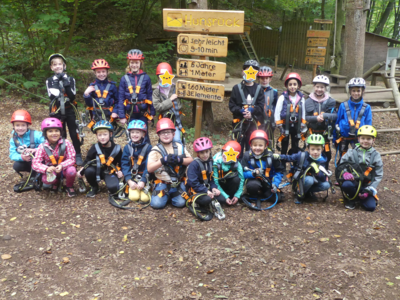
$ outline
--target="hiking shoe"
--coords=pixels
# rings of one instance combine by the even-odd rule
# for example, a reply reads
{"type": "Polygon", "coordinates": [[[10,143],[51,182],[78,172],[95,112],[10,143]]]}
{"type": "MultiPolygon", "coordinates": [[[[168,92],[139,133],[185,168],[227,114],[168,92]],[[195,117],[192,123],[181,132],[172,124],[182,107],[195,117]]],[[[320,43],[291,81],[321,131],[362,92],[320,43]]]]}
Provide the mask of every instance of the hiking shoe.
{"type": "Polygon", "coordinates": [[[76,164],[79,166],[83,165],[82,155],[80,154],[76,154],[76,164]]]}
{"type": "Polygon", "coordinates": [[[91,185],[91,188],[87,194],[86,193],[86,197],[91,197],[91,198],[95,197],[95,196],[99,191],[99,187],[92,187],[91,185]]]}
{"type": "Polygon", "coordinates": [[[316,197],[315,193],[311,192],[307,192],[305,196],[306,198],[316,201],[318,200],[317,195],[316,197]]]}
{"type": "Polygon", "coordinates": [[[302,199],[299,197],[297,195],[294,201],[295,204],[303,204],[303,199],[302,199]]]}
{"type": "Polygon", "coordinates": [[[340,187],[339,182],[335,182],[334,185],[340,187]]]}
{"type": "Polygon", "coordinates": [[[66,187],[65,189],[67,193],[67,194],[69,197],[73,197],[77,196],[77,195],[73,187],[66,187]]]}
{"type": "Polygon", "coordinates": [[[355,208],[355,201],[347,201],[346,205],[345,203],[345,208],[348,209],[354,210],[355,208]]]}

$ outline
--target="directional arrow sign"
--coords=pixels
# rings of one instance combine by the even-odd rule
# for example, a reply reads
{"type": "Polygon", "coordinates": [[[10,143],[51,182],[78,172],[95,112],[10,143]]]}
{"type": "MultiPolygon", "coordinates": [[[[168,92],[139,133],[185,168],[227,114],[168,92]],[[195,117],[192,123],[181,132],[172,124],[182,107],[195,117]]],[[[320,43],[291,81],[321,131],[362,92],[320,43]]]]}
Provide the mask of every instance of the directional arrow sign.
{"type": "Polygon", "coordinates": [[[219,102],[223,102],[224,96],[224,85],[216,84],[203,83],[199,82],[178,80],[177,83],[177,96],[180,98],[200,100],[204,101],[219,102]]]}
{"type": "Polygon", "coordinates": [[[178,59],[177,64],[177,73],[178,77],[185,77],[197,79],[222,81],[225,80],[226,64],[221,62],[216,62],[204,60],[182,59],[178,59]]]}
{"type": "Polygon", "coordinates": [[[325,56],[326,54],[326,48],[312,48],[308,47],[306,51],[306,55],[317,56],[325,56]]]}
{"type": "Polygon", "coordinates": [[[328,39],[324,38],[309,38],[307,44],[307,46],[316,47],[326,47],[327,45],[328,39]]]}
{"type": "Polygon", "coordinates": [[[178,34],[178,41],[177,48],[179,54],[192,55],[206,56],[219,57],[226,57],[228,48],[228,37],[218,37],[201,35],[191,34],[178,34]]]}

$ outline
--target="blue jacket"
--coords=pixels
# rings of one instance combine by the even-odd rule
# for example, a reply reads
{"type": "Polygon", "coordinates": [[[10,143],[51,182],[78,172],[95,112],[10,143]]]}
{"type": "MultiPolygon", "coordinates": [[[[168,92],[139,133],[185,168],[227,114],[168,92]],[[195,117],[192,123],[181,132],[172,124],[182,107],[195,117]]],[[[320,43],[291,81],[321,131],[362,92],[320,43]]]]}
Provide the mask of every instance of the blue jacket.
{"type": "MultiPolygon", "coordinates": [[[[307,170],[307,168],[312,164],[310,163],[315,162],[319,165],[320,165],[324,166],[327,161],[327,159],[323,153],[322,153],[320,158],[316,160],[312,159],[309,153],[310,152],[305,151],[306,155],[303,165],[302,170],[303,172],[307,170]]],[[[295,162],[295,166],[300,164],[301,152],[300,152],[290,155],[280,155],[281,160],[284,160],[288,162],[295,162]]],[[[323,172],[319,171],[316,175],[315,178],[319,181],[324,181],[326,180],[326,176],[323,172]]]]}
{"type": "MultiPolygon", "coordinates": [[[[338,124],[340,128],[340,132],[341,136],[345,137],[349,137],[350,126],[346,112],[344,103],[341,103],[338,111],[337,116],[336,124],[338,124]]],[[[355,123],[356,122],[360,111],[364,102],[362,98],[358,103],[354,102],[349,99],[348,102],[352,117],[355,123]]],[[[372,125],[372,113],[370,105],[367,104],[367,106],[361,119],[360,127],[364,125],[372,125]]],[[[334,134],[334,140],[338,139],[338,136],[335,127],[334,134]]],[[[356,133],[357,136],[357,130],[356,133]]]]}
{"type": "MultiPolygon", "coordinates": [[[[97,85],[98,86],[101,93],[103,96],[103,91],[105,90],[108,83],[112,84],[111,85],[109,89],[108,94],[104,101],[104,107],[113,107],[117,102],[118,104],[118,90],[116,86],[116,83],[107,79],[102,81],[96,78],[95,82],[90,83],[89,86],[93,86],[97,85]]],[[[99,97],[97,95],[95,91],[94,91],[87,96],[84,95],[84,99],[87,106],[88,107],[97,107],[97,106],[96,102],[95,104],[92,98],[94,98],[97,102],[99,101],[99,97]]]]}
{"type": "MultiPolygon", "coordinates": [[[[140,70],[139,74],[126,73],[128,76],[134,91],[136,86],[139,81],[141,76],[144,76],[141,86],[140,92],[137,94],[138,101],[148,100],[152,101],[152,86],[150,77],[144,72],[140,70]]],[[[120,118],[125,118],[126,113],[130,112],[131,105],[124,106],[125,99],[131,100],[131,95],[128,88],[129,84],[125,81],[125,76],[123,76],[120,82],[118,96],[118,114],[120,118]]],[[[137,106],[131,116],[132,119],[140,119],[146,122],[149,120],[142,115],[137,106]]],[[[152,116],[154,116],[156,112],[152,104],[141,104],[141,109],[148,112],[152,116]]]]}
{"type": "MultiPolygon", "coordinates": [[[[9,152],[10,150],[9,158],[13,161],[23,161],[22,157],[21,159],[21,154],[17,152],[17,147],[15,144],[13,136],[10,140],[10,145],[9,152]]],[[[34,131],[34,139],[35,147],[33,148],[38,148],[39,145],[45,141],[45,139],[43,136],[41,131],[34,131]]],[[[26,145],[28,148],[30,145],[30,131],[28,128],[28,131],[23,135],[22,139],[19,137],[17,137],[18,141],[22,144],[20,145],[26,145]]],[[[14,137],[14,132],[13,130],[12,134],[14,137]]]]}
{"type": "MultiPolygon", "coordinates": [[[[208,189],[205,187],[203,178],[202,177],[201,169],[197,161],[192,161],[194,162],[190,163],[187,169],[187,182],[186,187],[188,191],[191,186],[195,192],[196,193],[207,193],[208,189]]],[[[216,184],[215,184],[211,175],[212,171],[212,162],[211,164],[211,170],[207,170],[207,175],[209,182],[210,187],[210,191],[214,188],[218,189],[216,184]]],[[[208,165],[208,162],[204,162],[203,163],[205,166],[206,169],[208,165]]]]}
{"type": "MultiPolygon", "coordinates": [[[[281,183],[283,176],[284,167],[283,166],[280,162],[279,160],[274,160],[272,156],[271,155],[272,164],[270,167],[271,169],[269,173],[269,178],[273,185],[274,183],[277,187],[281,183]]],[[[243,174],[245,179],[252,179],[256,178],[251,174],[253,173],[250,171],[255,169],[252,165],[250,161],[250,156],[251,158],[252,154],[251,150],[244,152],[244,154],[242,160],[242,164],[243,168],[247,167],[252,170],[250,170],[246,171],[244,169],[243,174]]],[[[255,159],[255,163],[258,169],[262,164],[262,168],[265,170],[267,167],[267,162],[265,158],[266,154],[263,159],[255,159]]],[[[273,155],[271,151],[268,150],[264,153],[273,155]]]]}
{"type": "MultiPolygon", "coordinates": [[[[129,179],[132,179],[132,175],[131,172],[132,168],[131,161],[131,157],[132,155],[134,159],[136,162],[143,148],[146,144],[144,141],[140,144],[133,144],[131,140],[124,148],[121,160],[121,168],[125,178],[126,183],[129,179]],[[130,145],[133,152],[131,156],[129,144],[130,145]]],[[[147,158],[152,148],[151,144],[147,149],[142,162],[140,166],[139,167],[139,172],[144,172],[140,175],[142,176],[141,181],[145,183],[147,182],[146,175],[148,174],[147,167],[147,158]]]]}

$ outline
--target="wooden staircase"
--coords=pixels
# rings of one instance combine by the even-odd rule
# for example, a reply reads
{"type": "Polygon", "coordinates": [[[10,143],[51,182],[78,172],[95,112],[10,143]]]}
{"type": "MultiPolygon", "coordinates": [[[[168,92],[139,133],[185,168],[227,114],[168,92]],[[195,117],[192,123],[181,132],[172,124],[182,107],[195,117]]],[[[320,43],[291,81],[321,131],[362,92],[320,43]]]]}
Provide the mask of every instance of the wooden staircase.
{"type": "Polygon", "coordinates": [[[252,43],[249,35],[248,32],[244,32],[244,34],[240,35],[241,40],[248,55],[249,59],[258,60],[256,61],[260,62],[255,50],[252,43]]]}

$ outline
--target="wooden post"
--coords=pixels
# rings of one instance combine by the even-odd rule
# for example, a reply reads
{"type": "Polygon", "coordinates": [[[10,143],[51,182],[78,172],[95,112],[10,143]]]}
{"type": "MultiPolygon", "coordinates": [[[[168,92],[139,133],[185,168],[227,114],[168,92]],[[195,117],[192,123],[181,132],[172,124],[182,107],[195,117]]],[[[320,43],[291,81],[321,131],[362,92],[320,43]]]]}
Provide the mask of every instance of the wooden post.
{"type": "MultiPolygon", "coordinates": [[[[385,61],[381,61],[383,62],[380,62],[376,64],[367,71],[364,73],[362,77],[365,79],[366,79],[374,72],[378,70],[384,65],[385,65],[385,61]]],[[[375,84],[372,84],[372,81],[371,84],[372,85],[376,85],[376,81],[375,84]]]]}
{"type": "Polygon", "coordinates": [[[277,71],[278,63],[278,55],[275,55],[275,62],[274,73],[278,72],[277,71]]]}
{"type": "Polygon", "coordinates": [[[313,67],[312,80],[316,77],[317,71],[317,64],[314,64],[313,67]]]}
{"type": "Polygon", "coordinates": [[[289,67],[289,63],[288,65],[287,63],[281,75],[280,80],[283,80],[284,76],[286,72],[289,67]]]}
{"type": "Polygon", "coordinates": [[[393,89],[393,95],[396,106],[398,109],[398,116],[400,119],[400,94],[396,81],[395,77],[397,60],[396,58],[391,61],[391,66],[389,82],[390,87],[393,89]]]}

